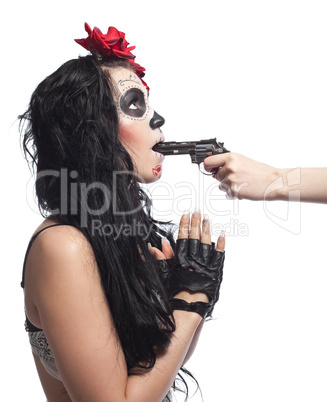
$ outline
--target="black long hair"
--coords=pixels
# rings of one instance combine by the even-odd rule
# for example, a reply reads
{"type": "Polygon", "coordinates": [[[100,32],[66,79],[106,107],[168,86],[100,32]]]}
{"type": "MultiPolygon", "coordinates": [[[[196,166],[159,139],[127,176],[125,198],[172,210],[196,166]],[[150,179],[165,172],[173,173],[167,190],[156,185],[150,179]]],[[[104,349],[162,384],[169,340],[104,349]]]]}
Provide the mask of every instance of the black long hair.
{"type": "Polygon", "coordinates": [[[36,170],[36,193],[40,210],[44,217],[52,215],[61,223],[74,226],[82,232],[92,246],[100,274],[103,288],[111,311],[117,333],[123,349],[129,373],[136,369],[151,368],[156,363],[156,349],[169,345],[170,336],[175,330],[174,320],[156,268],[156,263],[147,246],[148,242],[160,249],[162,236],[166,236],[174,247],[173,229],[169,224],[165,225],[151,218],[151,201],[136,180],[132,160],[120,141],[118,135],[119,129],[118,116],[113,93],[113,84],[110,77],[110,68],[120,67],[131,68],[128,61],[116,58],[98,60],[91,55],[68,61],[38,85],[31,98],[28,110],[20,117],[25,156],[36,170]]]}

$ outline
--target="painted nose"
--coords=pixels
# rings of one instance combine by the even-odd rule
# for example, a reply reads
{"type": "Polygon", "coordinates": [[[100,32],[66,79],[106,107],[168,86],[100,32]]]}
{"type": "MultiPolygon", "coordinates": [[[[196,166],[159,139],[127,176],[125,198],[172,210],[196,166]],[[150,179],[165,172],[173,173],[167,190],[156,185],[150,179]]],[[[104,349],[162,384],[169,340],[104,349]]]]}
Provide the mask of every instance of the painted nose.
{"type": "Polygon", "coordinates": [[[154,114],[150,121],[150,126],[153,130],[157,128],[159,128],[164,125],[165,121],[165,119],[157,113],[154,110],[154,114]]]}

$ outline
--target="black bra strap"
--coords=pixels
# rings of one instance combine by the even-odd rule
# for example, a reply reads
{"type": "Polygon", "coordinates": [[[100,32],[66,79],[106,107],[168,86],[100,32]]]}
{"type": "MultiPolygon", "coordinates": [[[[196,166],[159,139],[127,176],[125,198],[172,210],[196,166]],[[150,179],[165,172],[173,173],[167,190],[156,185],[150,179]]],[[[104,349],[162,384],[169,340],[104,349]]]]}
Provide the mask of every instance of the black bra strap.
{"type": "Polygon", "coordinates": [[[28,248],[27,248],[24,260],[22,276],[21,287],[24,288],[24,283],[25,269],[27,257],[33,243],[39,234],[43,232],[43,231],[47,229],[56,226],[60,226],[65,224],[58,223],[60,224],[56,224],[50,225],[40,230],[40,231],[33,235],[28,245],[28,248]]]}

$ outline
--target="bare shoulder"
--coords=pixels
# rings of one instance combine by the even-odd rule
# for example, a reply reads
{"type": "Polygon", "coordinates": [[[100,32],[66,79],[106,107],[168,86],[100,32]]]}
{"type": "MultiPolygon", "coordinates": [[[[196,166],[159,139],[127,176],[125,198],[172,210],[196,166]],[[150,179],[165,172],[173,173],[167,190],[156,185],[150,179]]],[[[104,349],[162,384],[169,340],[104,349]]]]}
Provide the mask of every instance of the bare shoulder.
{"type": "Polygon", "coordinates": [[[99,297],[103,299],[100,277],[92,247],[83,234],[75,227],[64,225],[48,227],[50,224],[38,228],[37,232],[41,229],[46,228],[35,239],[27,257],[25,269],[25,305],[27,313],[32,323],[37,327],[42,328],[39,315],[40,309],[40,304],[44,304],[50,297],[54,300],[60,296],[67,294],[72,295],[74,286],[82,292],[87,291],[97,292],[99,297]]]}
{"type": "Polygon", "coordinates": [[[37,275],[46,274],[52,265],[56,265],[56,272],[63,266],[67,274],[70,266],[75,269],[94,269],[96,265],[94,254],[90,244],[80,230],[72,226],[66,225],[60,225],[56,226],[48,225],[42,225],[40,229],[44,229],[35,239],[29,253],[27,260],[28,268],[27,273],[33,274],[33,270],[38,270],[37,275]],[[39,266],[43,268],[39,272],[39,266]]]}
{"type": "Polygon", "coordinates": [[[41,229],[45,229],[36,237],[33,247],[35,249],[42,252],[49,252],[61,249],[64,254],[77,253],[83,251],[90,255],[94,255],[92,249],[89,243],[81,231],[73,226],[67,225],[63,225],[49,224],[50,223],[41,225],[35,232],[36,233],[41,229]]]}

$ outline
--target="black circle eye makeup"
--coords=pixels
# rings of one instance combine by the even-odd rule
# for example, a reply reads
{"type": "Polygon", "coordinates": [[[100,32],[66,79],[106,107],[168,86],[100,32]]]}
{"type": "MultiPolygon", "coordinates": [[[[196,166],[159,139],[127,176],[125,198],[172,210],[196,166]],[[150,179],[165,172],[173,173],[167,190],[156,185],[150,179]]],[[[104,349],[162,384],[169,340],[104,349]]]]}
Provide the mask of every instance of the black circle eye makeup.
{"type": "Polygon", "coordinates": [[[122,94],[119,102],[121,111],[128,116],[135,118],[139,118],[143,117],[147,110],[147,106],[145,100],[145,96],[144,92],[137,88],[131,88],[122,94]]]}

